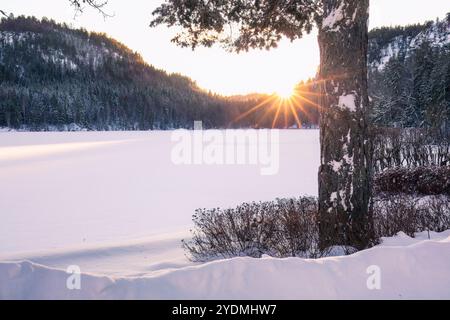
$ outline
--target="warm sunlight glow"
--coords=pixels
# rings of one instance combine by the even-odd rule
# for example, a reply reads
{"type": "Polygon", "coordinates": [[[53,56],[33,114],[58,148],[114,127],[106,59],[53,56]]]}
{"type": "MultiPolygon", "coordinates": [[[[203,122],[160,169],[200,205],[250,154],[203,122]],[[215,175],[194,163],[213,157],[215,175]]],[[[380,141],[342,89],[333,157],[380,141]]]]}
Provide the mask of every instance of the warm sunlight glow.
{"type": "Polygon", "coordinates": [[[276,92],[275,92],[278,97],[284,100],[288,100],[292,98],[294,94],[294,90],[293,87],[285,86],[287,87],[277,89],[276,92]]]}
{"type": "Polygon", "coordinates": [[[300,83],[292,87],[286,86],[282,89],[277,90],[272,94],[258,101],[255,106],[251,108],[234,119],[231,124],[236,123],[248,117],[255,117],[255,127],[262,127],[268,123],[273,128],[302,128],[304,120],[310,123],[314,122],[311,113],[313,109],[317,117],[317,111],[321,109],[319,102],[321,95],[316,88],[326,80],[324,78],[306,83],[300,83]],[[312,87],[316,89],[311,90],[312,87]]]}

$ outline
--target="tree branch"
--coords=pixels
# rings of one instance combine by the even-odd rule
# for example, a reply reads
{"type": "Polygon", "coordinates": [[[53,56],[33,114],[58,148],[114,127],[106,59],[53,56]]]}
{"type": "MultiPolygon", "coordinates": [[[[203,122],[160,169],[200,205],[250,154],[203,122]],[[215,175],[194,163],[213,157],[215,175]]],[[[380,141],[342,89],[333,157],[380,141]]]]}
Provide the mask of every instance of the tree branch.
{"type": "Polygon", "coordinates": [[[74,8],[77,14],[79,13],[83,13],[84,9],[84,5],[86,5],[93,8],[103,15],[104,18],[106,18],[114,16],[115,15],[107,13],[104,9],[107,4],[108,4],[108,0],[100,0],[102,1],[96,0],[69,0],[70,3],[74,8]]]}
{"type": "Polygon", "coordinates": [[[228,49],[238,52],[242,50],[246,51],[252,48],[269,49],[275,47],[282,37],[294,40],[302,37],[304,33],[309,33],[322,11],[321,0],[210,0],[206,1],[200,0],[166,0],[153,13],[153,19],[150,26],[165,25],[169,27],[181,27],[181,32],[177,34],[172,41],[183,47],[211,46],[216,43],[221,44],[228,49]],[[228,36],[225,32],[229,29],[236,30],[228,36]]]}

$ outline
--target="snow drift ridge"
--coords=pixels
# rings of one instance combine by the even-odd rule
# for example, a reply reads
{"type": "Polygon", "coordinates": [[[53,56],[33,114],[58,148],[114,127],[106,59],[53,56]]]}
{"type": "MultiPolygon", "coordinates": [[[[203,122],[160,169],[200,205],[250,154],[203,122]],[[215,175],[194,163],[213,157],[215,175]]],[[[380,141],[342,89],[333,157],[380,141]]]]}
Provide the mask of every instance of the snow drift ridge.
{"type": "Polygon", "coordinates": [[[308,260],[296,258],[282,259],[265,258],[261,259],[241,258],[213,262],[202,265],[188,267],[144,277],[116,278],[83,274],[81,278],[81,290],[69,290],[65,287],[68,276],[65,271],[49,268],[29,262],[10,262],[0,263],[0,299],[317,299],[439,299],[450,298],[450,231],[432,237],[437,239],[416,241],[404,235],[391,239],[387,239],[383,245],[345,257],[327,258],[316,260],[308,260]],[[381,290],[368,290],[367,279],[371,276],[366,272],[370,266],[377,266],[381,272],[381,290]]]}

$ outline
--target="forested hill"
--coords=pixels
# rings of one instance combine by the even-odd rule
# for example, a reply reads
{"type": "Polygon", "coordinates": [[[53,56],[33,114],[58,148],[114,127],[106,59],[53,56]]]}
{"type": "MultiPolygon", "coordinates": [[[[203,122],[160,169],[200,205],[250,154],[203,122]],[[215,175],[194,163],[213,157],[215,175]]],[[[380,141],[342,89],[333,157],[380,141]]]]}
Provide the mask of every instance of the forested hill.
{"type": "MultiPolygon", "coordinates": [[[[64,24],[28,17],[4,18],[0,21],[0,127],[30,130],[132,130],[192,128],[194,120],[202,120],[206,128],[249,127],[273,127],[282,128],[295,126],[297,122],[295,116],[278,114],[276,106],[277,102],[266,95],[253,94],[246,96],[224,97],[204,92],[189,78],[164,72],[144,62],[141,56],[106,35],[73,29],[64,24]],[[262,106],[251,113],[255,106],[262,106]]],[[[450,14],[445,19],[406,27],[391,27],[372,30],[369,35],[369,90],[372,101],[372,119],[376,124],[386,126],[450,126],[450,14]]],[[[297,114],[303,126],[317,125],[318,121],[318,87],[307,81],[302,84],[300,90],[305,97],[297,109],[297,114]]]]}
{"type": "MultiPolygon", "coordinates": [[[[190,79],[180,75],[168,74],[144,62],[141,56],[106,35],[73,29],[64,24],[58,24],[51,20],[22,17],[2,19],[0,23],[0,127],[29,130],[134,130],[192,128],[195,120],[201,120],[205,128],[270,127],[284,128],[296,125],[294,115],[288,115],[278,122],[272,120],[276,111],[271,103],[262,103],[270,96],[257,94],[243,97],[224,97],[203,91],[190,79]],[[245,113],[257,105],[262,105],[254,112],[245,113]]],[[[305,105],[298,113],[303,125],[308,126],[318,122],[318,113],[315,107],[305,105]]]]}
{"type": "Polygon", "coordinates": [[[443,19],[405,27],[396,27],[375,29],[370,32],[369,53],[369,89],[373,105],[372,119],[378,124],[401,127],[416,127],[429,126],[450,128],[450,13],[443,19]]]}
{"type": "Polygon", "coordinates": [[[0,127],[23,128],[34,130],[42,130],[53,129],[57,130],[85,128],[95,130],[128,129],[164,129],[182,127],[193,127],[193,120],[203,120],[206,127],[219,127],[229,122],[234,112],[231,108],[239,108],[238,102],[231,106],[227,99],[207,93],[199,89],[193,81],[180,75],[170,75],[145,63],[141,57],[123,45],[103,34],[71,29],[66,24],[58,24],[50,20],[38,20],[34,18],[17,17],[2,20],[0,24],[0,127]]]}

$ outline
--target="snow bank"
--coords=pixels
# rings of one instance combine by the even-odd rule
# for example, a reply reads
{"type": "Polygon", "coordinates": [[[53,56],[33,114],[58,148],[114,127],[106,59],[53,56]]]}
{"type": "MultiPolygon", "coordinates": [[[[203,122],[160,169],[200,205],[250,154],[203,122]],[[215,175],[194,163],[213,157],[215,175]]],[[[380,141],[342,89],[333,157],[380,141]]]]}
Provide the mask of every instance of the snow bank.
{"type": "Polygon", "coordinates": [[[185,253],[181,245],[181,240],[190,238],[190,234],[188,229],[178,232],[157,235],[141,238],[108,242],[97,244],[86,244],[83,246],[76,246],[59,249],[45,250],[30,252],[10,254],[5,256],[0,256],[0,261],[31,261],[34,263],[52,268],[64,270],[71,265],[76,265],[85,273],[98,274],[117,277],[133,277],[151,274],[170,269],[180,268],[194,264],[186,258],[185,253]]]}
{"type": "Polygon", "coordinates": [[[296,258],[282,259],[265,258],[261,259],[239,258],[214,262],[160,273],[144,277],[116,278],[83,274],[81,278],[81,290],[69,290],[65,287],[68,276],[64,271],[49,268],[29,262],[0,263],[0,299],[177,299],[361,299],[439,299],[450,298],[450,231],[440,234],[431,234],[433,240],[428,240],[423,233],[418,239],[405,239],[405,235],[385,240],[380,246],[345,257],[326,258],[318,260],[308,260],[296,258]],[[367,284],[370,275],[367,270],[380,270],[380,290],[369,290],[367,284]]]}

